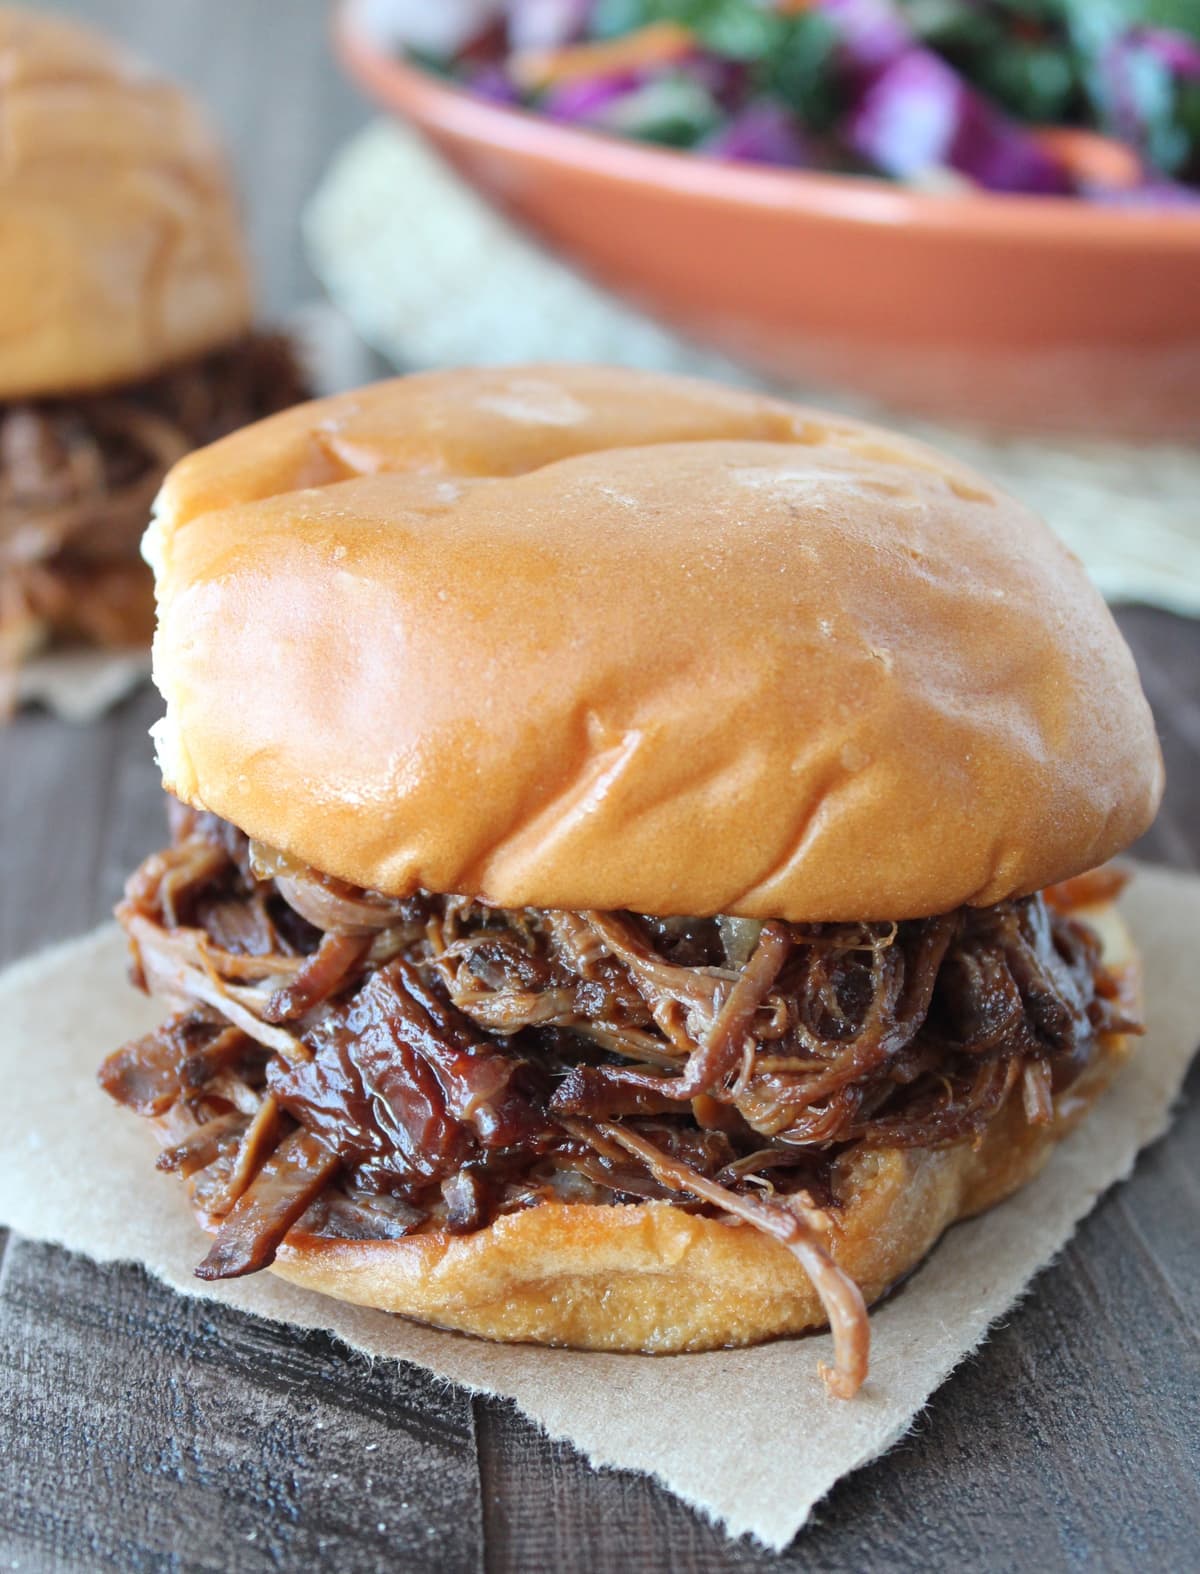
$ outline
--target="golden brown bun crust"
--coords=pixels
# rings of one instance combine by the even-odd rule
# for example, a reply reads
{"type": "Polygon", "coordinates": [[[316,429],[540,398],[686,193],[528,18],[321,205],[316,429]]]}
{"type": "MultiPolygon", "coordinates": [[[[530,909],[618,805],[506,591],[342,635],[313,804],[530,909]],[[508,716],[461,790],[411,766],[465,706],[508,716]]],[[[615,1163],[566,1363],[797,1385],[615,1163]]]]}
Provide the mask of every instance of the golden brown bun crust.
{"type": "Polygon", "coordinates": [[[168,477],[146,548],[158,571],[157,681],[169,708],[158,740],[166,787],[296,857],[366,888],[474,893],[508,906],[784,917],[796,921],[911,917],[1028,892],[1105,861],[1149,824],[1161,791],[1161,756],[1129,651],[1081,566],[1035,517],[950,460],[873,428],[720,386],[599,368],[439,373],[390,382],[286,412],[186,458],[168,477]]]}
{"type": "Polygon", "coordinates": [[[66,395],[147,377],[171,362],[205,352],[245,331],[251,315],[250,287],[237,214],[219,146],[196,104],[177,87],[151,74],[104,37],[62,18],[0,6],[0,323],[0,399],[66,395]]]}
{"type": "MultiPolygon", "coordinates": [[[[388,1242],[327,1241],[291,1232],[272,1271],[311,1290],[483,1337],[595,1349],[665,1353],[742,1345],[825,1326],[825,1314],[809,1279],[791,1252],[752,1227],[691,1215],[663,1201],[623,1206],[539,1205],[466,1236],[429,1235],[388,1242]]],[[[1130,1041],[1115,1035],[1103,1040],[1102,1055],[1056,1104],[1054,1122],[1046,1128],[1028,1125],[1019,1095],[1012,1096],[976,1149],[967,1144],[944,1150],[864,1150],[850,1154],[836,1180],[841,1216],[830,1246],[832,1256],[855,1279],[869,1305],[919,1264],[949,1225],[991,1207],[1035,1177],[1056,1143],[1082,1120],[1127,1056],[1130,1041]]],[[[1104,933],[1107,962],[1126,969],[1131,995],[1137,988],[1134,946],[1112,907],[1076,914],[1104,933]]]]}

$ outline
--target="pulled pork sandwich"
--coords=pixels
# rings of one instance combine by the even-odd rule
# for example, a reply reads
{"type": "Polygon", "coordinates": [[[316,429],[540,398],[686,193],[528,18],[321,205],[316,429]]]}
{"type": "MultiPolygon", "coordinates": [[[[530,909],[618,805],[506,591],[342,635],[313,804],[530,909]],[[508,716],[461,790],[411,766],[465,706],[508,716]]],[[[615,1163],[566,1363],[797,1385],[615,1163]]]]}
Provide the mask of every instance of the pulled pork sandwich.
{"type": "Polygon", "coordinates": [[[152,581],[136,550],[155,494],[168,468],[188,451],[304,397],[300,375],[285,339],[252,332],[249,282],[239,222],[220,150],[196,105],[176,86],[158,79],[91,30],[43,13],[0,6],[3,147],[0,158],[0,710],[11,703],[15,668],[25,656],[53,637],[77,638],[112,646],[148,644],[153,625],[152,581]]]}
{"type": "Polygon", "coordinates": [[[614,370],[537,369],[416,376],[291,410],[187,458],[169,476],[147,544],[157,572],[156,678],[168,705],[156,739],[171,806],[172,842],[136,871],[120,909],[138,981],[174,1010],[159,1030],[110,1057],[100,1078],[114,1099],[150,1118],[212,1241],[201,1278],[273,1271],[335,1296],[492,1338],[647,1352],[709,1349],[829,1325],[835,1337],[834,1393],[851,1395],[867,1372],[866,1307],[915,1266],[952,1221],[990,1206],[1028,1180],[1110,1080],[1139,1024],[1135,957],[1110,903],[1118,880],[1094,871],[1149,824],[1161,790],[1160,752],[1129,652],[1078,562],[1025,510],[952,461],[888,433],[735,390],[614,370]]]}

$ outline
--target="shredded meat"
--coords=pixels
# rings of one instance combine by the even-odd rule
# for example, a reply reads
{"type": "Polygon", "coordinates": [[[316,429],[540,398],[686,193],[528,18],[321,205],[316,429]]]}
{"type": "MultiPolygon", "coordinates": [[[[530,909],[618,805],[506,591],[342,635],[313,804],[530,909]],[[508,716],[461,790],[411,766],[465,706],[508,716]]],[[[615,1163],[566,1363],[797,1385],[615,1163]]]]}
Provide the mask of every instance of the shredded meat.
{"type": "Polygon", "coordinates": [[[153,500],[168,467],[189,451],[308,396],[289,342],[283,336],[255,334],[236,344],[170,370],[146,382],[105,393],[0,406],[0,684],[11,690],[13,671],[25,652],[49,633],[110,646],[148,644],[154,621],[149,573],[137,554],[153,500]]]}
{"type": "Polygon", "coordinates": [[[803,1262],[830,1317],[838,1362],[827,1378],[833,1393],[852,1394],[866,1371],[866,1322],[860,1294],[828,1254],[827,1224],[837,1209],[835,1162],[857,1145],[939,1147],[975,1140],[1012,1096],[1035,1124],[1053,1118],[1053,1100],[1088,1068],[1102,1033],[1137,1030],[1093,933],[1073,916],[1069,889],[908,922],[812,924],[499,909],[461,897],[387,898],[296,866],[215,817],[172,806],[173,843],[132,876],[119,914],[131,941],[135,980],[180,1008],[158,1031],[109,1057],[100,1080],[117,1101],[171,1123],[173,1141],[159,1162],[188,1177],[197,1201],[219,1224],[203,1277],[238,1275],[267,1265],[290,1228],[332,1238],[392,1238],[417,1231],[469,1232],[508,1212],[553,1199],[610,1204],[667,1196],[683,1208],[735,1217],[779,1240],[803,1262]]]}

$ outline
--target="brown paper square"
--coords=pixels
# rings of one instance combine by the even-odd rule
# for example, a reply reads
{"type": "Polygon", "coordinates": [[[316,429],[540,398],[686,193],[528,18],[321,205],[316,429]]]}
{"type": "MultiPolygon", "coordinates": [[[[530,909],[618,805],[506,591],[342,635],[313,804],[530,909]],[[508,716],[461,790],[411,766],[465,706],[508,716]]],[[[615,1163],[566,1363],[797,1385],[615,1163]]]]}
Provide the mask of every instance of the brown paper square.
{"type": "Polygon", "coordinates": [[[99,1260],[136,1260],[181,1293],[214,1299],[298,1327],[326,1329],[367,1354],[408,1359],[467,1387],[509,1397],[553,1436],[567,1438],[596,1464],[643,1470],[735,1534],[751,1533],[772,1549],[785,1546],[838,1478],[878,1455],[905,1434],[930,1394],[1016,1300],[1038,1269],[1054,1257],[1104,1190],[1129,1172],[1139,1149],[1162,1133],[1200,1033],[1200,878],[1143,868],[1122,901],[1145,956],[1149,1030],[1118,1083],[1028,1190],[983,1218],[954,1228],[922,1268],[873,1314],[872,1373],[860,1397],[848,1403],[828,1398],[816,1373],[817,1360],[832,1358],[828,1335],[715,1354],[651,1358],[494,1346],[329,1301],[263,1275],[214,1286],[195,1280],[190,1271],[206,1248],[176,1181],[153,1171],[154,1140],[135,1117],[113,1107],[95,1085],[95,1068],[108,1049],[154,1025],[160,1011],[123,985],[124,944],[113,926],[12,968],[0,981],[0,1219],[22,1234],[56,1242],[99,1260]],[[100,1155],[108,1184],[96,1184],[100,1155]]]}

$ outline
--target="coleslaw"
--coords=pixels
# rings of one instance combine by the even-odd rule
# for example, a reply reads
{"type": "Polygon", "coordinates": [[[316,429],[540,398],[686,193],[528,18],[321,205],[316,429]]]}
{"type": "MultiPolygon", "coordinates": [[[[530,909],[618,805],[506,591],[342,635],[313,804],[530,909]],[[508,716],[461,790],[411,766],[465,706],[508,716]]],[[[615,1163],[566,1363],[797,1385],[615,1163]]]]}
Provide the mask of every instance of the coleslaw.
{"type": "Polygon", "coordinates": [[[727,160],[870,175],[930,189],[1079,197],[1100,202],[1170,206],[1200,203],[1200,0],[437,0],[375,0],[374,9],[399,52],[478,94],[571,125],[727,160]]]}

